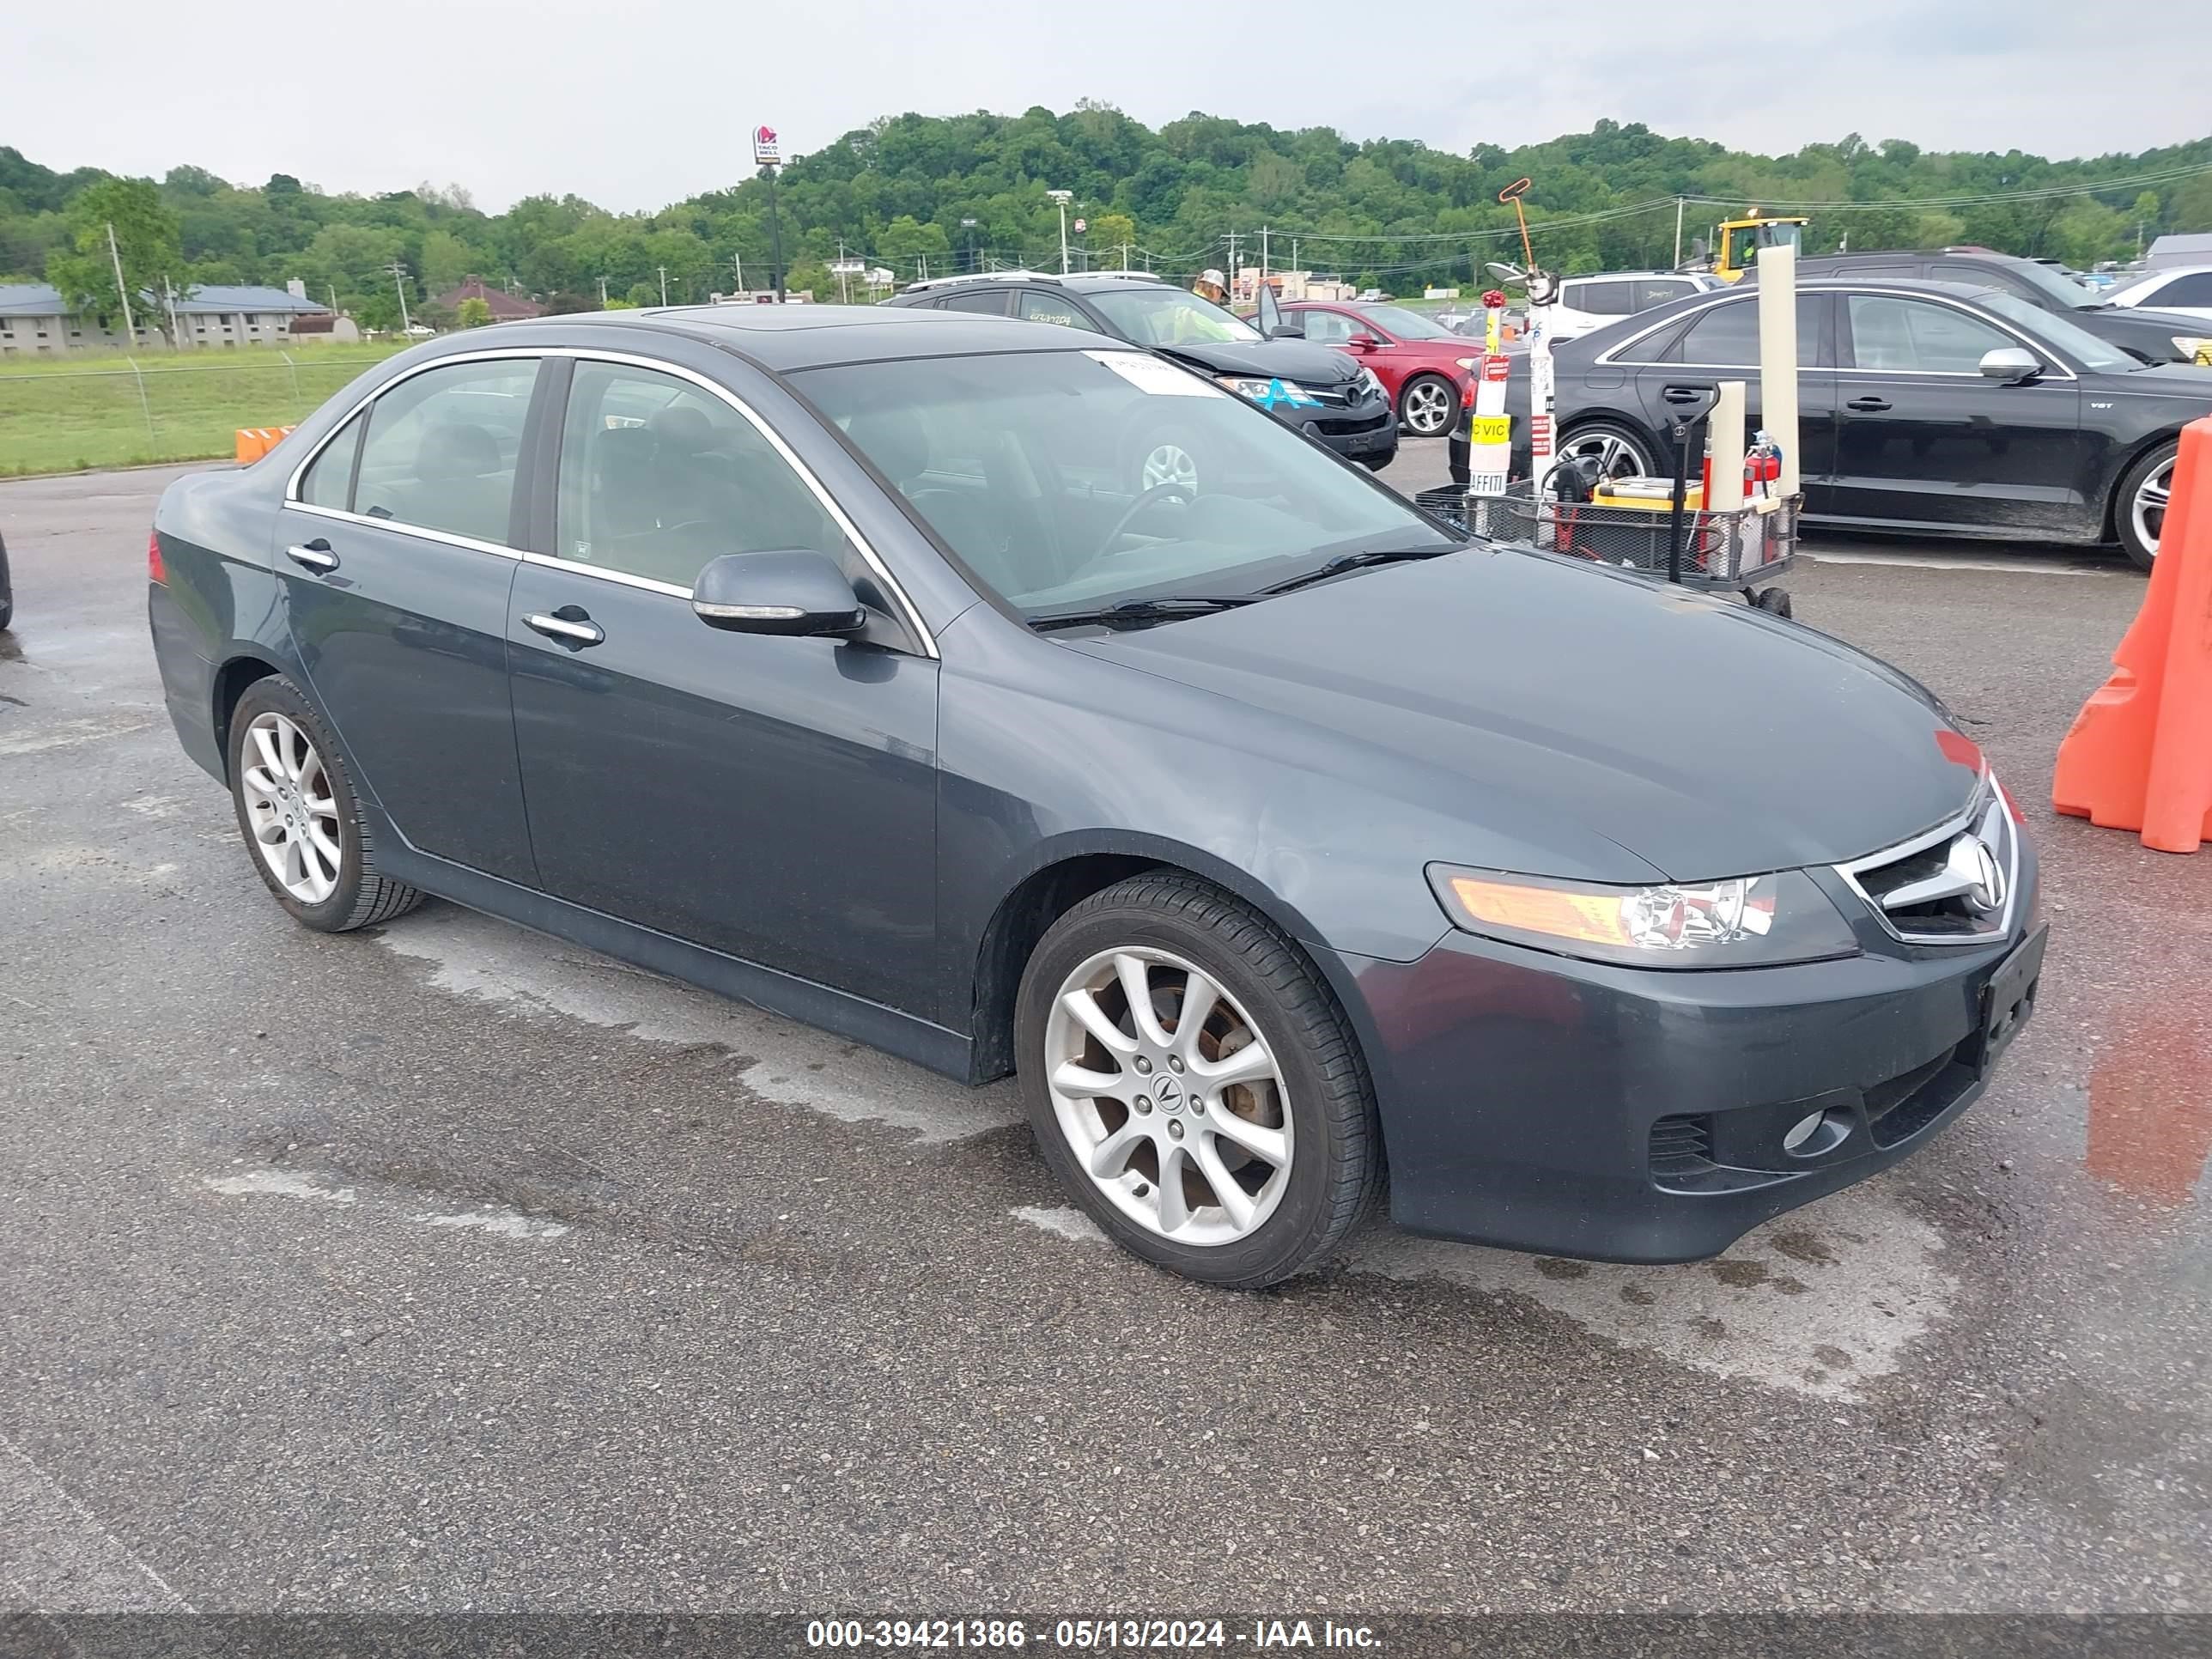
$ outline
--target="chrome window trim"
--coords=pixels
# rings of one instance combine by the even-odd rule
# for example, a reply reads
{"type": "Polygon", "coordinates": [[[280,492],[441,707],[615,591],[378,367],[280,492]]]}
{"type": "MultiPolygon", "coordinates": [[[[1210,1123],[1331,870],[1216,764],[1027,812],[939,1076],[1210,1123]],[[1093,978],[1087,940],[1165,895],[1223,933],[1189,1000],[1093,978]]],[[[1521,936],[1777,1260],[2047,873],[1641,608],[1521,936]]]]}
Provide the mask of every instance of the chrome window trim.
{"type": "Polygon", "coordinates": [[[395,530],[413,537],[471,550],[519,561],[523,556],[517,549],[395,519],[369,516],[289,499],[282,506],[289,510],[385,530],[395,530]]]}
{"type": "Polygon", "coordinates": [[[1939,826],[1891,846],[1832,867],[1875,917],[1887,933],[1901,942],[1923,945],[1959,947],[1987,946],[2010,939],[2018,908],[2021,827],[2012,820],[2004,796],[1991,771],[1984,765],[1967,806],[1939,826]],[[2006,891],[2003,907],[1993,932],[1973,935],[1911,933],[1899,927],[1859,879],[1860,873],[1873,867],[1893,862],[1953,839],[1985,818],[1994,809],[2006,834],[2006,891]]]}
{"type": "Polygon", "coordinates": [[[902,621],[931,660],[942,659],[937,639],[902,585],[840,505],[777,432],[734,392],[694,369],[659,358],[593,347],[545,346],[493,349],[444,355],[421,363],[371,389],[344,412],[295,466],[286,482],[283,506],[339,520],[392,529],[454,545],[572,571],[690,599],[692,590],[598,567],[436,531],[398,520],[368,518],[349,512],[312,506],[299,500],[299,484],[307,467],[362,409],[415,375],[455,364],[501,361],[541,362],[556,358],[606,362],[659,373],[687,382],[726,403],[751,425],[799,478],[839,526],[896,606],[902,621]]]}
{"type": "MultiPolygon", "coordinates": [[[[2048,363],[2056,377],[2074,382],[2080,377],[2063,361],[2052,362],[2050,349],[2019,331],[2007,319],[1976,310],[1952,295],[1869,285],[1798,287],[1798,295],[1828,294],[1846,301],[1856,292],[1948,306],[2000,331],[2048,363]]],[[[1593,360],[1592,367],[1756,372],[1759,365],[1723,365],[1690,362],[1669,363],[1620,361],[1620,355],[1656,333],[1673,328],[1727,302],[1750,298],[1741,289],[1733,289],[1714,294],[1708,301],[1635,333],[1593,360]]],[[[1912,375],[1973,380],[1983,379],[1977,371],[1899,370],[1799,364],[1799,371],[1843,374],[1912,375]]]]}

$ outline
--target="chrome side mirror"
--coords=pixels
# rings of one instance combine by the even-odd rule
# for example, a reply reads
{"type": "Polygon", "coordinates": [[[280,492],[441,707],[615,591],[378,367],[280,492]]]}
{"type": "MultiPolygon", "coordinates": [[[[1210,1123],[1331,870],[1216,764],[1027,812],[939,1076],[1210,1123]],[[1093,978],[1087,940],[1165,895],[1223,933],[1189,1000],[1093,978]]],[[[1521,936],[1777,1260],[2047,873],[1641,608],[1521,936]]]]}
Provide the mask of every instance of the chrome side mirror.
{"type": "Polygon", "coordinates": [[[1984,377],[2006,384],[2019,384],[2034,379],[2043,372],[2044,365],[2035,355],[2024,348],[2013,346],[1991,349],[1979,361],[1979,372],[1984,377]]]}

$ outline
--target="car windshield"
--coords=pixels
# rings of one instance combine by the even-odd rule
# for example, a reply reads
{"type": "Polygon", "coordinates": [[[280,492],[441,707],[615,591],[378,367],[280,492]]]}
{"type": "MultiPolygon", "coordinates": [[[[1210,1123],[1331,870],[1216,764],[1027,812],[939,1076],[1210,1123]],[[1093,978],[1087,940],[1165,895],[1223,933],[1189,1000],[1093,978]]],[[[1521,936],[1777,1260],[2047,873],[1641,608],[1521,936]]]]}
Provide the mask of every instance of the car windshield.
{"type": "Polygon", "coordinates": [[[2097,307],[2106,303],[2106,299],[2075,283],[2054,268],[2030,260],[2014,261],[2008,268],[2063,309],[2080,309],[2097,307]]]}
{"type": "Polygon", "coordinates": [[[1088,349],[895,361],[799,371],[791,377],[901,494],[975,577],[1029,617],[1133,600],[1251,594],[1349,554],[1448,550],[1459,539],[1267,414],[1180,367],[1134,350],[1088,349]]]}
{"type": "Polygon", "coordinates": [[[2095,371],[2117,372],[2131,370],[2142,366],[2136,360],[2073,322],[2002,290],[1993,290],[1975,296],[1989,310],[2063,351],[2081,367],[2095,371]]]}
{"type": "Polygon", "coordinates": [[[1390,336],[1399,339],[1450,339],[1455,337],[1448,328],[1440,325],[1430,318],[1401,307],[1373,305],[1359,307],[1359,314],[1376,325],[1390,336]]]}
{"type": "Polygon", "coordinates": [[[1184,290],[1164,284],[1146,283],[1089,293],[1089,300],[1127,339],[1148,346],[1255,342],[1261,338],[1257,331],[1226,310],[1184,290]]]}

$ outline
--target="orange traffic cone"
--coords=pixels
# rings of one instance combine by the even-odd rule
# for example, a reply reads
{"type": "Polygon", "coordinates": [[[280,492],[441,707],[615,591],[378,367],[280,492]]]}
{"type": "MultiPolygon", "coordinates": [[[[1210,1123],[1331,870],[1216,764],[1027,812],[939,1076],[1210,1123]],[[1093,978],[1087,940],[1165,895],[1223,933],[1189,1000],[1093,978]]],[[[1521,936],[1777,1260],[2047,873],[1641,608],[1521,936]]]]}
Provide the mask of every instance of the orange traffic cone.
{"type": "Polygon", "coordinates": [[[2212,836],[2212,417],[2184,428],[2157,558],[2141,610],[2112,656],[2116,672],[2086,702],[2059,750],[2053,788],[2055,810],[2105,826],[2139,830],[2145,846],[2170,852],[2191,853],[2212,836]]]}

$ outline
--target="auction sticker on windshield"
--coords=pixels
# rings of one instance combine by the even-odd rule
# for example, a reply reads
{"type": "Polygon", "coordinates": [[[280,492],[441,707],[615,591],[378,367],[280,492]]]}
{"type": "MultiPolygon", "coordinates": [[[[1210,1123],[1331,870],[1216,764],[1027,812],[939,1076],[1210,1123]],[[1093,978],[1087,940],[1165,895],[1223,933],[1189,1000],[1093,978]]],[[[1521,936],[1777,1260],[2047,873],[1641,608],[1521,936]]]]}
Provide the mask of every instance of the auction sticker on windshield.
{"type": "Polygon", "coordinates": [[[1085,355],[1114,371],[1127,381],[1152,396],[1224,397],[1229,395],[1212,384],[1160,360],[1139,353],[1090,349],[1085,355]]]}

